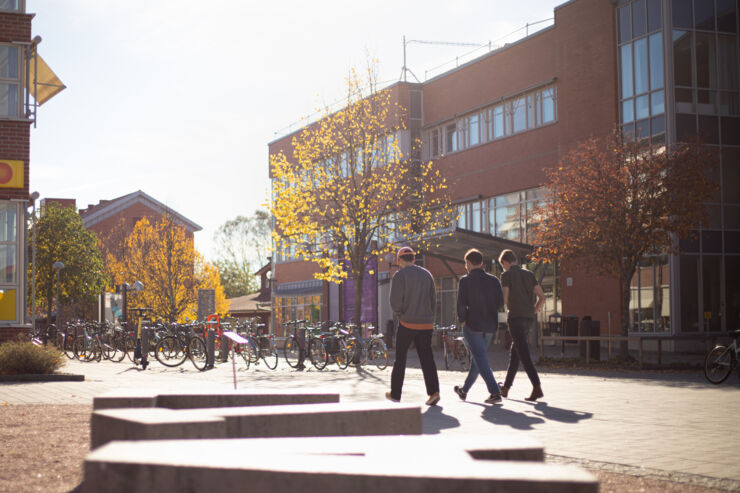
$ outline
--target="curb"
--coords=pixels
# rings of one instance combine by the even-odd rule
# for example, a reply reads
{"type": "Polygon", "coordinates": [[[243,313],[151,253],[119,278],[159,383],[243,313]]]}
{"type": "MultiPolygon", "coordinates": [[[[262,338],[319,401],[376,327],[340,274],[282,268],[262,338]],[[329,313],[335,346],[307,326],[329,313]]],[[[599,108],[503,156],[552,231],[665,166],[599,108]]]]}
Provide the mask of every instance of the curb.
{"type": "Polygon", "coordinates": [[[18,375],[0,375],[0,382],[49,382],[72,381],[85,381],[85,375],[71,374],[20,374],[18,375]]]}

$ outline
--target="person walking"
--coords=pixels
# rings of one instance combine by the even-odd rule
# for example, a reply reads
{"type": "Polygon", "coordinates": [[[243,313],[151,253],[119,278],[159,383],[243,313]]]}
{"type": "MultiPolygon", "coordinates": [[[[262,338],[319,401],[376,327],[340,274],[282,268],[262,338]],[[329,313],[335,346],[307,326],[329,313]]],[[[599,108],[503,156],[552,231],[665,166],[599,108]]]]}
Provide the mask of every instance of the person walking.
{"type": "Polygon", "coordinates": [[[466,400],[469,391],[480,374],[486,384],[490,396],[486,399],[484,403],[494,404],[502,402],[501,392],[487,359],[486,350],[498,325],[498,309],[503,306],[503,294],[501,284],[497,278],[483,270],[483,257],[480,251],[476,249],[470,249],[464,256],[466,270],[468,274],[460,279],[458,288],[457,307],[458,318],[463,331],[463,336],[469,347],[472,357],[471,365],[468,374],[462,387],[455,386],[454,390],[461,400],[466,400]]]}
{"type": "Polygon", "coordinates": [[[427,405],[436,405],[440,400],[438,375],[432,351],[431,342],[435,312],[436,294],[434,281],[430,271],[414,264],[415,254],[412,248],[406,246],[398,249],[397,260],[400,268],[391,279],[390,296],[391,309],[398,319],[398,328],[395,341],[396,347],[395,360],[391,376],[391,391],[386,393],[386,398],[396,402],[400,401],[405,374],[408,350],[412,341],[415,343],[428,395],[427,405]]]}
{"type": "Polygon", "coordinates": [[[513,251],[506,249],[499,255],[499,261],[504,270],[501,279],[504,301],[509,310],[508,319],[508,329],[512,339],[509,363],[505,381],[501,391],[502,396],[507,397],[521,361],[533,387],[531,394],[525,400],[534,401],[544,396],[538,374],[531,359],[527,339],[527,334],[535,319],[535,313],[541,308],[545,301],[545,295],[534,274],[518,265],[518,259],[513,251]],[[533,300],[536,294],[537,299],[536,304],[533,300]]]}

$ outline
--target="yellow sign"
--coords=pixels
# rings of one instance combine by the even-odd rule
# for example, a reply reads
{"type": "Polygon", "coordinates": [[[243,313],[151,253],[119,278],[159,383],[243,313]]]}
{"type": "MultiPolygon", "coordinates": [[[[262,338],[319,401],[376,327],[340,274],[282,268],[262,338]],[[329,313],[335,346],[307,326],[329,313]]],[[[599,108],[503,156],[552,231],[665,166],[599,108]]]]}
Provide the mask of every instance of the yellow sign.
{"type": "Polygon", "coordinates": [[[10,160],[0,159],[0,188],[24,188],[24,162],[17,160],[10,160]]]}

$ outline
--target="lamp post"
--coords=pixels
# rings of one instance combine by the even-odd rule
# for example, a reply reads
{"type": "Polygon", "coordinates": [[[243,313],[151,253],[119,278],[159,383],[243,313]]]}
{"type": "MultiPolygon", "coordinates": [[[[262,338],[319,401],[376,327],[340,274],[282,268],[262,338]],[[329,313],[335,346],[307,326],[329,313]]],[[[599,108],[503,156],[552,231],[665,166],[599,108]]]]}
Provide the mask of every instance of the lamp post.
{"type": "Polygon", "coordinates": [[[33,225],[32,236],[32,298],[31,308],[32,326],[35,331],[36,326],[36,237],[37,233],[36,231],[37,227],[36,214],[36,201],[40,196],[39,192],[34,191],[30,196],[32,207],[32,221],[33,225]]]}
{"type": "Polygon", "coordinates": [[[52,267],[56,272],[56,287],[57,309],[57,330],[62,330],[62,308],[60,294],[60,271],[66,266],[60,261],[55,261],[52,267]]]}

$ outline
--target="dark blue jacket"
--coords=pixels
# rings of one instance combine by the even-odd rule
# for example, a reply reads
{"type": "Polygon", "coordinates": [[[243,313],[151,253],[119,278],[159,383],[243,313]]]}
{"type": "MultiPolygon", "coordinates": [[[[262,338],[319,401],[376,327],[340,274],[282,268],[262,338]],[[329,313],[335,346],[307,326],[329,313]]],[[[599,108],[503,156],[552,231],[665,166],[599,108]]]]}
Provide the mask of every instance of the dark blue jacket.
{"type": "Polygon", "coordinates": [[[465,276],[460,279],[459,284],[457,303],[457,309],[460,326],[464,321],[467,327],[474,331],[492,332],[498,329],[498,311],[503,305],[503,294],[500,281],[494,276],[485,272],[482,268],[472,270],[465,276]]]}

